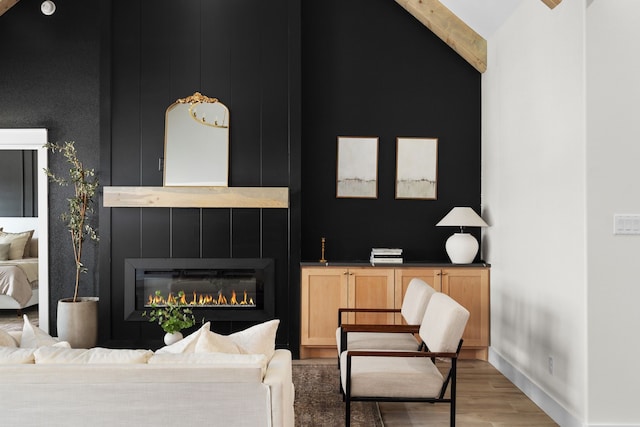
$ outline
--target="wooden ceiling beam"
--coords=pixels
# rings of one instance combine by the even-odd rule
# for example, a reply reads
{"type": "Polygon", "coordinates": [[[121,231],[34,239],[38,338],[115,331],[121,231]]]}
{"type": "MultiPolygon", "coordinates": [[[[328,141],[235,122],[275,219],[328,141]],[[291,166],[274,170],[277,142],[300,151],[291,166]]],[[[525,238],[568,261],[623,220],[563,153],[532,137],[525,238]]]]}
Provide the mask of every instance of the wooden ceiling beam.
{"type": "Polygon", "coordinates": [[[4,14],[6,12],[20,0],[0,0],[0,16],[4,14]]]}
{"type": "Polygon", "coordinates": [[[438,0],[394,0],[399,4],[441,39],[476,69],[482,73],[486,71],[487,65],[487,41],[477,33],[447,8],[438,0]]]}
{"type": "Polygon", "coordinates": [[[542,0],[543,4],[544,3],[551,9],[555,8],[556,6],[560,4],[562,0],[542,0]]]}

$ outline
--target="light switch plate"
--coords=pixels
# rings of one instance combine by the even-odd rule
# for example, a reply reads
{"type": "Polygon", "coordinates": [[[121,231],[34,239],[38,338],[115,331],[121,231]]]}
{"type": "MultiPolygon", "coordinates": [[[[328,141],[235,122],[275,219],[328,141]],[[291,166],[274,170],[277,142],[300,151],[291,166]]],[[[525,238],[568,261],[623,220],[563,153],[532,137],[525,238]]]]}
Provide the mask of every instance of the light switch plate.
{"type": "Polygon", "coordinates": [[[614,234],[619,235],[640,235],[640,214],[614,214],[614,234]]]}

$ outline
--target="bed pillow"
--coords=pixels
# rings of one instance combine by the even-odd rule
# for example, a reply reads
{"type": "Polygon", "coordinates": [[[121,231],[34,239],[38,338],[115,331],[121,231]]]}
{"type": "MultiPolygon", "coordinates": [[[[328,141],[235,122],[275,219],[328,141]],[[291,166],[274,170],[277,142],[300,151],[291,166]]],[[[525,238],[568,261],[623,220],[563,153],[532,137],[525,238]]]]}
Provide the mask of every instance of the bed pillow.
{"type": "Polygon", "coordinates": [[[31,240],[34,230],[31,230],[18,233],[11,233],[0,231],[0,243],[9,243],[11,244],[9,252],[9,260],[21,259],[24,258],[25,252],[25,248],[27,247],[27,243],[31,240]]]}
{"type": "Polygon", "coordinates": [[[18,344],[16,340],[6,331],[2,329],[0,329],[0,347],[8,347],[13,348],[18,347],[18,344]]]}
{"type": "Polygon", "coordinates": [[[11,245],[10,243],[0,243],[0,261],[5,261],[9,259],[9,253],[11,245]]]}
{"type": "Polygon", "coordinates": [[[44,331],[31,323],[26,314],[23,316],[24,322],[20,344],[20,348],[36,348],[44,346],[52,346],[70,348],[69,342],[64,341],[60,341],[50,336],[44,331]]]}

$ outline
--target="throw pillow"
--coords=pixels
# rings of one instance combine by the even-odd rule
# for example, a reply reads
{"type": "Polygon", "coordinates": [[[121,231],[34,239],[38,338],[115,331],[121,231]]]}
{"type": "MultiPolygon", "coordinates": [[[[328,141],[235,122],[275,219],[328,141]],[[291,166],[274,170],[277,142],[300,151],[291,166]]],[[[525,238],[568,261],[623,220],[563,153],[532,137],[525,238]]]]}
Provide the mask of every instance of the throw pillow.
{"type": "Polygon", "coordinates": [[[228,336],[221,335],[211,331],[209,331],[201,336],[195,346],[195,353],[217,353],[238,354],[242,353],[241,349],[237,346],[233,340],[228,336]]]}
{"type": "Polygon", "coordinates": [[[27,244],[32,237],[34,230],[30,230],[19,233],[11,233],[0,231],[0,243],[10,243],[11,245],[9,252],[9,259],[11,260],[24,258],[25,250],[27,244]]]}
{"type": "Polygon", "coordinates": [[[0,243],[0,261],[5,261],[9,259],[9,252],[11,245],[10,243],[0,243]]]}
{"type": "Polygon", "coordinates": [[[37,348],[43,346],[53,346],[70,348],[70,344],[65,341],[59,341],[49,335],[44,331],[31,323],[26,314],[23,316],[24,322],[20,344],[20,348],[37,348]]]}
{"type": "Polygon", "coordinates": [[[0,347],[7,347],[14,348],[18,347],[16,340],[6,331],[2,329],[0,329],[0,347]]]}
{"type": "Polygon", "coordinates": [[[229,335],[229,338],[240,348],[241,353],[252,354],[264,354],[270,360],[273,356],[275,352],[275,343],[276,333],[280,322],[278,318],[251,327],[242,331],[229,335]]]}
{"type": "Polygon", "coordinates": [[[207,322],[197,331],[191,334],[179,341],[175,343],[161,348],[156,351],[156,353],[194,353],[198,341],[202,335],[209,332],[210,328],[210,322],[207,322]]]}

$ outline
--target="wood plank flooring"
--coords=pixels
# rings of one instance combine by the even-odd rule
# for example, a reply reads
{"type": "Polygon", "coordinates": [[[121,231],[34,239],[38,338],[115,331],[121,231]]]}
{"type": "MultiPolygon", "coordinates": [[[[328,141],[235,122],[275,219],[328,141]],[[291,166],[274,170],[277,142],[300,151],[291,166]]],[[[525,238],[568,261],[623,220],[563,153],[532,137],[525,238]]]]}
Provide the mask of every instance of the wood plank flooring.
{"type": "MultiPolygon", "coordinates": [[[[558,425],[494,367],[486,361],[474,360],[460,360],[458,364],[458,382],[456,426],[463,427],[544,427],[558,425]]],[[[449,427],[449,404],[409,403],[380,403],[379,407],[385,427],[413,427],[425,426],[433,427],[449,427]]],[[[293,363],[318,363],[319,359],[295,360],[293,363]]],[[[336,363],[336,359],[320,359],[329,363],[336,363]]]]}

